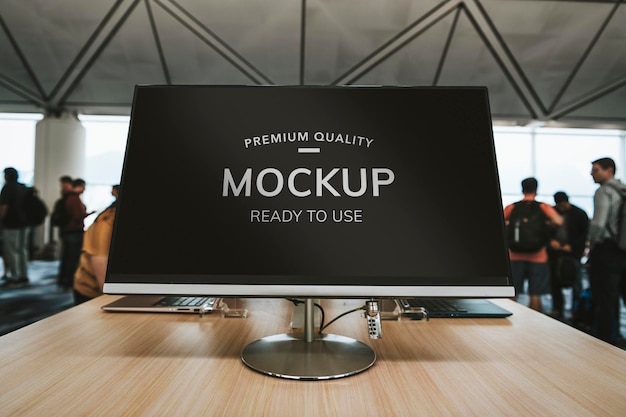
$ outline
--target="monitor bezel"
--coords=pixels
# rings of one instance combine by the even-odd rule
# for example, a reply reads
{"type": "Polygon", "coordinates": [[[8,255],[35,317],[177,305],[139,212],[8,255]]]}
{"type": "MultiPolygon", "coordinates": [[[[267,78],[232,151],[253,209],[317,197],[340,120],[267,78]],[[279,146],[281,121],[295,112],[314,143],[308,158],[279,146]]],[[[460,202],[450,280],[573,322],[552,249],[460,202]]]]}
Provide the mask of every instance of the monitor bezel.
{"type": "Polygon", "coordinates": [[[505,298],[515,296],[514,288],[510,286],[373,286],[362,286],[358,285],[348,286],[293,285],[266,285],[262,284],[250,285],[206,284],[111,283],[105,283],[104,292],[108,294],[140,294],[163,295],[207,295],[241,297],[257,297],[280,298],[287,297],[310,298],[360,298],[381,297],[385,298],[404,297],[424,297],[505,298]]]}

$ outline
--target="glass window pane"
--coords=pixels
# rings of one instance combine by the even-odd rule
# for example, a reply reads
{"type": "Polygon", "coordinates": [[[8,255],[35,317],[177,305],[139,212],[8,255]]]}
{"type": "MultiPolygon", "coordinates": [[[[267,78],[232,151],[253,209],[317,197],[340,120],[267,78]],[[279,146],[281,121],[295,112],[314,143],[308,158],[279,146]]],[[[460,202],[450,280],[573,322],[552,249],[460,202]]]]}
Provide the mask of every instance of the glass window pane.
{"type": "MultiPolygon", "coordinates": [[[[37,121],[41,119],[42,115],[32,114],[23,115],[21,114],[0,114],[0,171],[7,167],[13,167],[18,170],[19,176],[19,181],[32,186],[34,174],[35,127],[37,121]]],[[[3,177],[0,177],[0,181],[3,183],[3,177]]]]}
{"type": "MultiPolygon", "coordinates": [[[[99,213],[113,201],[111,194],[111,186],[120,183],[121,173],[129,126],[129,117],[97,116],[80,116],[80,120],[86,130],[86,148],[85,179],[87,183],[86,189],[82,197],[83,201],[87,207],[88,212],[95,210],[99,213]]],[[[85,219],[85,226],[88,227],[98,214],[94,214],[85,219]]]]}
{"type": "MultiPolygon", "coordinates": [[[[553,192],[564,189],[570,196],[570,201],[592,214],[592,197],[597,188],[589,174],[591,161],[604,156],[612,157],[618,165],[617,177],[624,180],[626,176],[626,162],[624,158],[626,136],[624,131],[617,130],[567,129],[494,126],[494,132],[496,152],[504,206],[521,198],[521,179],[534,175],[539,181],[539,191],[538,200],[553,204],[553,192]]],[[[129,117],[80,115],[80,119],[86,129],[86,168],[85,177],[87,188],[83,198],[89,210],[101,211],[112,202],[111,186],[120,182],[121,172],[129,125],[129,117]]],[[[39,114],[14,114],[0,113],[0,170],[8,166],[13,166],[19,171],[21,182],[32,184],[34,169],[35,123],[43,117],[39,114]]],[[[87,218],[87,224],[93,219],[87,218]]]]}
{"type": "Polygon", "coordinates": [[[90,184],[111,185],[119,183],[123,161],[129,125],[128,117],[99,117],[91,116],[87,118],[81,116],[81,122],[86,130],[86,165],[85,180],[90,184]]]}
{"type": "Polygon", "coordinates": [[[593,182],[590,173],[592,161],[601,157],[612,157],[618,165],[618,178],[622,168],[622,175],[624,167],[620,167],[621,157],[621,139],[619,135],[609,131],[599,131],[579,129],[561,129],[557,132],[553,132],[547,129],[542,129],[537,131],[536,140],[536,169],[540,193],[550,196],[550,203],[554,193],[560,190],[564,191],[570,196],[572,203],[580,206],[590,214],[593,206],[592,197],[598,185],[593,182]]]}
{"type": "Polygon", "coordinates": [[[494,128],[494,140],[503,200],[503,204],[507,204],[511,202],[519,200],[521,195],[521,181],[525,178],[533,175],[532,152],[532,145],[531,136],[529,130],[521,128],[494,128]]]}

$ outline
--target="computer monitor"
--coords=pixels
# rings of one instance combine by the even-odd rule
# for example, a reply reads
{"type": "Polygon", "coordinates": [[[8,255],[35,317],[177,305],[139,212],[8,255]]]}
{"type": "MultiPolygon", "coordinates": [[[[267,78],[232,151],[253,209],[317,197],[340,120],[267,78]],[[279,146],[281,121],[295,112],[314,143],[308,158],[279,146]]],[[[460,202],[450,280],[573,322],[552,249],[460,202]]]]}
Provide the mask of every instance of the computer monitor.
{"type": "Polygon", "coordinates": [[[169,294],[262,297],[345,298],[396,297],[513,297],[487,90],[483,88],[231,86],[137,86],[135,94],[104,292],[116,294],[169,294]]]}

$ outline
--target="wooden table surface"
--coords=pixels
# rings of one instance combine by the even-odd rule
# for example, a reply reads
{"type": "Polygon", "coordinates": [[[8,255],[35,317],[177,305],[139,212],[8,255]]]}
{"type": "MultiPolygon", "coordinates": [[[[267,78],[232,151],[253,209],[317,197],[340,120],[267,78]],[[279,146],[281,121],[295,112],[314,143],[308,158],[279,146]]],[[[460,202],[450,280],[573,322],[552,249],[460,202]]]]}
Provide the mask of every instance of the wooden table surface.
{"type": "MultiPolygon", "coordinates": [[[[326,332],[353,337],[373,347],[378,359],[371,369],[351,377],[326,381],[291,381],[263,375],[244,366],[239,355],[247,344],[261,337],[289,331],[291,303],[278,299],[238,300],[249,308],[249,318],[224,318],[219,314],[200,316],[181,314],[105,313],[99,307],[117,297],[103,296],[0,338],[0,416],[267,416],[497,416],[626,416],[626,352],[509,300],[494,300],[515,314],[507,319],[433,319],[429,321],[383,321],[383,339],[368,339],[366,321],[356,312],[333,323],[326,332]]],[[[327,320],[363,303],[359,300],[323,300],[327,320]]]]}

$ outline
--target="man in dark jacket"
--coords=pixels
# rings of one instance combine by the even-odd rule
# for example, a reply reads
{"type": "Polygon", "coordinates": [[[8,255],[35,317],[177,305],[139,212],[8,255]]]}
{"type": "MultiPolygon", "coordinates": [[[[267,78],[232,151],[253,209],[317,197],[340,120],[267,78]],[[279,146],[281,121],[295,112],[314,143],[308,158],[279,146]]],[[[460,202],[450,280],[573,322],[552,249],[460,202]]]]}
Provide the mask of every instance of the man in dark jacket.
{"type": "Polygon", "coordinates": [[[27,190],[24,184],[18,182],[18,173],[15,168],[9,167],[4,170],[5,185],[0,192],[0,221],[3,227],[2,232],[3,236],[4,256],[5,261],[9,264],[4,266],[9,269],[10,274],[2,285],[9,287],[19,287],[28,285],[29,281],[28,276],[28,246],[30,229],[24,208],[24,204],[27,190]]]}
{"type": "Polygon", "coordinates": [[[560,227],[556,228],[548,247],[548,251],[551,275],[552,299],[553,304],[552,315],[558,318],[563,318],[564,302],[562,288],[573,287],[573,304],[578,299],[582,289],[580,261],[584,252],[589,226],[589,218],[585,211],[569,202],[568,196],[563,190],[554,194],[555,208],[563,218],[564,222],[560,227]]]}
{"type": "Polygon", "coordinates": [[[74,274],[78,266],[83,242],[84,226],[84,220],[87,215],[86,208],[79,196],[85,191],[85,181],[81,179],[74,179],[72,182],[72,191],[66,194],[65,199],[65,209],[67,217],[65,224],[61,227],[60,234],[62,243],[61,260],[60,264],[58,282],[61,287],[65,289],[69,289],[73,288],[74,274]]]}

